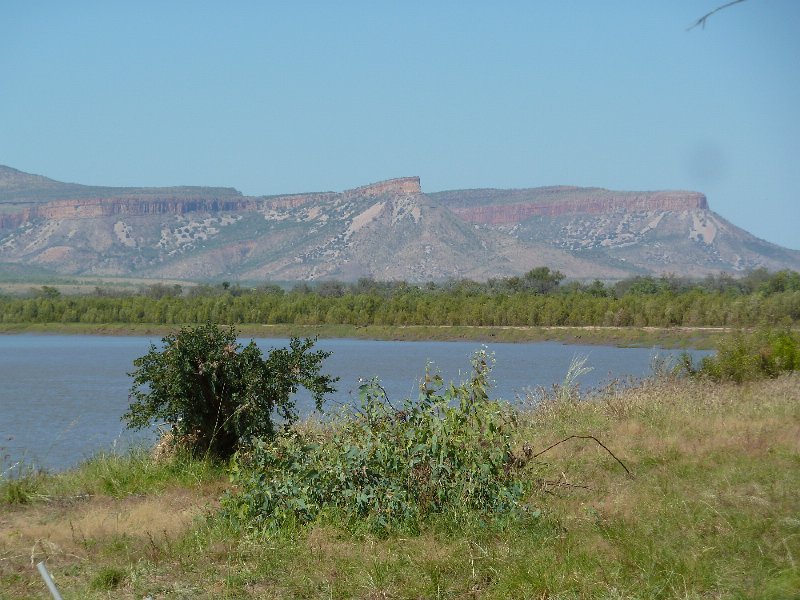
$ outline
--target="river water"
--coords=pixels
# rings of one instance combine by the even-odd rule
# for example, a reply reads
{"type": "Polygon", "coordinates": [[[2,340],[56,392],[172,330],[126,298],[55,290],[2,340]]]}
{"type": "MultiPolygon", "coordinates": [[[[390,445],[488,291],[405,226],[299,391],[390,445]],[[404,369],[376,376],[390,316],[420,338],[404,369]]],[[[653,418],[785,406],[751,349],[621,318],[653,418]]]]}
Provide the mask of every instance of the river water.
{"type": "MultiPolygon", "coordinates": [[[[160,345],[160,338],[77,335],[73,336],[24,334],[0,336],[0,476],[18,464],[53,470],[68,468],[102,450],[126,448],[132,444],[153,442],[154,432],[128,432],[119,418],[127,409],[133,359],[148,353],[150,343],[160,345]]],[[[314,348],[333,352],[324,364],[323,371],[341,378],[329,406],[348,402],[357,395],[359,379],[379,376],[392,401],[417,396],[418,382],[429,362],[435,363],[446,380],[463,380],[469,372],[469,356],[482,346],[476,342],[410,342],[331,339],[318,341],[314,348]]],[[[493,396],[515,402],[524,397],[526,388],[549,385],[562,381],[572,359],[583,355],[593,370],[579,379],[583,389],[594,387],[615,378],[642,377],[650,374],[653,357],[676,355],[676,351],[598,346],[565,345],[555,342],[517,344],[493,343],[486,345],[495,356],[493,396]]],[[[263,351],[288,343],[283,339],[256,339],[263,351]]],[[[298,398],[298,405],[305,413],[313,409],[309,396],[298,398]]]]}

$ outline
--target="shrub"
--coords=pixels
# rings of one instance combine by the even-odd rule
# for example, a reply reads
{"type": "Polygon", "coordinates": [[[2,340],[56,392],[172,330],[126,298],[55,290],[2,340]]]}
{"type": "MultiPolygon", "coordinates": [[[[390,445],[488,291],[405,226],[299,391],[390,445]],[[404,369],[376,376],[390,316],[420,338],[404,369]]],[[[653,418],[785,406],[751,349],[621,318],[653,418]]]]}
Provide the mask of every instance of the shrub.
{"type": "Polygon", "coordinates": [[[320,373],[321,362],[330,354],[322,351],[311,352],[314,341],[293,338],[288,348],[272,349],[265,360],[254,341],[243,347],[238,343],[236,328],[220,329],[216,324],[184,328],[163,338],[163,351],[151,344],[149,353],[135,360],[131,393],[134,400],[123,417],[129,428],[139,429],[161,422],[169,423],[173,440],[186,445],[190,450],[226,459],[254,438],[269,439],[275,435],[277,421],[288,425],[297,419],[293,396],[302,385],[311,392],[318,408],[325,394],[332,391],[335,379],[320,373]]]}
{"type": "Polygon", "coordinates": [[[790,330],[771,330],[767,329],[752,333],[737,332],[721,341],[717,346],[715,354],[701,360],[699,367],[695,367],[688,355],[683,356],[685,370],[694,376],[704,376],[719,381],[729,381],[740,382],[769,377],[776,377],[782,373],[800,369],[800,336],[790,330]]]}
{"type": "Polygon", "coordinates": [[[92,580],[90,587],[95,590],[100,590],[109,591],[117,588],[126,580],[126,575],[124,571],[116,567],[110,566],[106,566],[101,568],[92,580]]]}
{"type": "Polygon", "coordinates": [[[38,488],[38,477],[34,474],[30,474],[4,480],[0,479],[0,501],[9,504],[28,504],[37,492],[38,488]]]}
{"type": "Polygon", "coordinates": [[[487,397],[491,361],[485,352],[478,352],[472,359],[473,372],[468,382],[457,386],[451,384],[445,389],[440,375],[426,373],[418,400],[405,400],[400,409],[394,409],[376,379],[360,387],[360,404],[349,409],[328,425],[303,431],[297,430],[255,444],[252,450],[238,455],[232,469],[232,480],[239,492],[223,498],[224,514],[236,524],[263,526],[312,521],[325,511],[337,513],[353,526],[366,526],[374,532],[383,533],[398,529],[415,530],[427,515],[448,513],[452,516],[474,511],[505,513],[516,508],[523,491],[520,465],[512,454],[511,435],[516,419],[509,407],[487,397]]]}

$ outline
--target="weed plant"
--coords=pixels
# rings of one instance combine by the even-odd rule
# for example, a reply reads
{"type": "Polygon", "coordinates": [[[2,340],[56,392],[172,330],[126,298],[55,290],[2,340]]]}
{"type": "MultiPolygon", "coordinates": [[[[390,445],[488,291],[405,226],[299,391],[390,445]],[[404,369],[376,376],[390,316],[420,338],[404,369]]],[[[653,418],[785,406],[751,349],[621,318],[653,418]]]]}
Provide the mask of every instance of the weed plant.
{"type": "Polygon", "coordinates": [[[315,430],[292,430],[277,438],[258,442],[251,451],[236,456],[231,478],[238,491],[223,500],[224,514],[235,526],[284,527],[292,523],[308,523],[324,515],[335,515],[350,531],[363,530],[382,535],[395,531],[416,532],[431,515],[458,523],[476,512],[491,516],[506,515],[518,509],[525,490],[521,464],[511,450],[516,417],[510,407],[488,398],[492,357],[482,350],[472,357],[472,375],[465,384],[445,386],[438,373],[426,373],[418,400],[405,400],[400,408],[393,407],[376,379],[360,386],[360,405],[346,410],[326,426],[315,430]]]}

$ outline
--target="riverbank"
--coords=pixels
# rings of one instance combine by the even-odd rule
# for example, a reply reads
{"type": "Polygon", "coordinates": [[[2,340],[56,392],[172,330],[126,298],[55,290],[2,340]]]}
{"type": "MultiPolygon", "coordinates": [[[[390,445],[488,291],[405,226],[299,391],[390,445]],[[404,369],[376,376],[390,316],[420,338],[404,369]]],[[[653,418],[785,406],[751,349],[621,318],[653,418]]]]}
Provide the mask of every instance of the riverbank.
{"type": "MultiPolygon", "coordinates": [[[[272,338],[300,337],[341,338],[404,341],[466,341],[523,343],[547,341],[556,341],[568,344],[587,344],[626,347],[651,347],[708,349],[730,329],[714,327],[597,327],[593,326],[573,327],[564,326],[540,327],[505,326],[426,326],[422,325],[388,326],[261,324],[244,323],[236,325],[243,337],[272,338]]],[[[0,334],[36,333],[88,335],[163,335],[180,327],[176,325],[111,323],[105,324],[62,323],[2,323],[0,327],[0,334]]]]}
{"type": "Polygon", "coordinates": [[[350,534],[329,520],[264,535],[232,533],[216,515],[220,494],[229,485],[222,467],[183,457],[156,463],[143,451],[128,458],[101,457],[67,473],[21,479],[0,485],[0,588],[2,597],[47,597],[34,563],[45,559],[64,597],[99,598],[185,597],[200,598],[524,598],[792,598],[800,587],[800,496],[800,376],[792,375],[739,385],[668,379],[647,382],[638,388],[604,394],[592,402],[551,401],[523,413],[516,443],[539,451],[570,435],[594,435],[631,470],[632,476],[592,440],[569,440],[541,456],[531,477],[526,517],[493,525],[479,520],[457,526],[434,522],[418,535],[384,538],[350,534]]]}

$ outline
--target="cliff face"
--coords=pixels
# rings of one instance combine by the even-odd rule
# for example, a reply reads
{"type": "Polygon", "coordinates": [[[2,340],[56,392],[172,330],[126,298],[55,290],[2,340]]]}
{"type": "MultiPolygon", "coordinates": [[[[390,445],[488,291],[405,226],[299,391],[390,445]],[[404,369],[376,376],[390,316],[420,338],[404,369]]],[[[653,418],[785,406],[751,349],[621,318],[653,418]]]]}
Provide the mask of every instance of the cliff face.
{"type": "Polygon", "coordinates": [[[366,185],[339,193],[325,192],[264,197],[261,209],[276,210],[295,209],[303,206],[320,205],[338,199],[345,201],[357,199],[368,199],[386,195],[410,195],[422,193],[419,177],[408,177],[387,180],[366,185]]]}
{"type": "Polygon", "coordinates": [[[708,208],[706,197],[702,194],[695,192],[615,193],[600,189],[597,194],[590,190],[576,192],[576,188],[566,188],[562,198],[558,198],[549,188],[545,199],[533,193],[527,201],[509,201],[496,193],[486,199],[470,202],[447,197],[442,199],[444,204],[465,221],[478,224],[498,225],[519,223],[531,217],[556,217],[583,214],[596,215],[620,212],[639,212],[682,211],[708,208]]]}
{"type": "Polygon", "coordinates": [[[150,199],[125,199],[112,198],[108,199],[62,200],[47,203],[10,213],[0,214],[0,229],[13,229],[36,219],[51,219],[55,220],[76,219],[92,219],[116,216],[183,215],[192,213],[237,212],[253,210],[257,205],[253,200],[201,199],[180,199],[172,198],[150,199]]]}
{"type": "Polygon", "coordinates": [[[60,219],[87,219],[112,216],[180,215],[198,212],[235,212],[253,209],[255,203],[251,200],[208,199],[186,199],[168,198],[139,200],[140,199],[105,199],[67,200],[52,202],[30,209],[31,218],[60,219]]]}
{"type": "Polygon", "coordinates": [[[32,209],[27,208],[11,213],[0,213],[0,230],[10,230],[18,227],[31,220],[32,209]]]}

